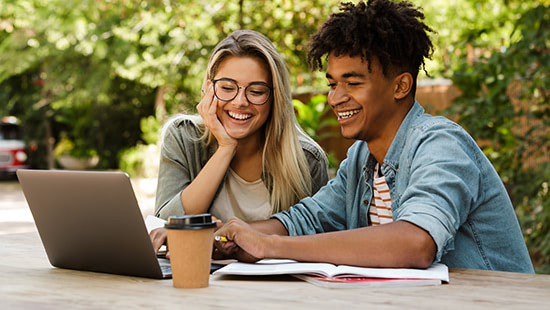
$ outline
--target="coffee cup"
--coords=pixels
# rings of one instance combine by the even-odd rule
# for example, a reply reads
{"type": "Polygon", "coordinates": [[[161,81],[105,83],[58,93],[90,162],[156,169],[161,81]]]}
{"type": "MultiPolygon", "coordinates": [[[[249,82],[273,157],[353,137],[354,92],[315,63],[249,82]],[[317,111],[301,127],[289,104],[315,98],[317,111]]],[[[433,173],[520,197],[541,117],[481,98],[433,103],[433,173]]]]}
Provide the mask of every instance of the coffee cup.
{"type": "Polygon", "coordinates": [[[209,284],[209,280],[214,231],[216,224],[209,213],[196,215],[170,216],[164,227],[167,231],[167,240],[170,253],[170,260],[172,271],[173,286],[179,288],[196,288],[207,287],[209,284]]]}

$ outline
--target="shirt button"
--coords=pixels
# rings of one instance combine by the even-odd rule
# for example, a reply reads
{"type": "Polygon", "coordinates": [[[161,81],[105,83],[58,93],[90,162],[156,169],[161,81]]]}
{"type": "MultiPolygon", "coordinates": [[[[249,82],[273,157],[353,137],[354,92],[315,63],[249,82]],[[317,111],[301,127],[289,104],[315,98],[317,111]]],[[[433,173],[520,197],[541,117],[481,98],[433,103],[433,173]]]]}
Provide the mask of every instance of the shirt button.
{"type": "Polygon", "coordinates": [[[368,205],[368,201],[366,200],[364,200],[363,203],[366,207],[368,205]]]}

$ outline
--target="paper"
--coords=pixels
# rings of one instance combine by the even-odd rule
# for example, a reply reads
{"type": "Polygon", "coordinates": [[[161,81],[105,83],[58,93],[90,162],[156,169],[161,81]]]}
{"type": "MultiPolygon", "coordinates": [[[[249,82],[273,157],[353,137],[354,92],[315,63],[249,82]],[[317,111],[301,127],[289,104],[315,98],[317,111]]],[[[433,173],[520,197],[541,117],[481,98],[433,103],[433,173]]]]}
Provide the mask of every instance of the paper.
{"type": "Polygon", "coordinates": [[[164,227],[164,225],[166,222],[166,221],[160,218],[150,215],[148,215],[145,220],[145,224],[148,232],[149,233],[153,230],[157,228],[164,227]]]}

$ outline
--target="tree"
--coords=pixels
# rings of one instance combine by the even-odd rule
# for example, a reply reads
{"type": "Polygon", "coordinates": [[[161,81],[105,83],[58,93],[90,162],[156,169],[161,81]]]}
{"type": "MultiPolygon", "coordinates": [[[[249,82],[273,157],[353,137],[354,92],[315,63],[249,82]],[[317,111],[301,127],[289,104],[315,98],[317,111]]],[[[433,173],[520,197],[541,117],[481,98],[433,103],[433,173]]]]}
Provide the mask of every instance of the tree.
{"type": "Polygon", "coordinates": [[[170,4],[159,2],[135,4],[131,1],[120,1],[115,5],[109,1],[23,0],[2,5],[2,43],[0,47],[0,86],[9,97],[3,113],[19,114],[27,128],[28,138],[48,141],[58,137],[63,133],[72,140],[82,155],[93,151],[101,154],[103,167],[117,167],[117,151],[136,144],[141,135],[139,125],[141,118],[155,113],[154,103],[179,104],[186,99],[184,94],[198,84],[196,79],[186,77],[196,75],[197,67],[203,67],[205,48],[215,43],[214,29],[203,29],[201,23],[195,23],[194,18],[201,19],[197,12],[208,12],[198,4],[185,6],[185,13],[172,11],[170,4]],[[41,86],[33,88],[31,93],[21,94],[14,85],[31,77],[41,86]],[[52,138],[36,134],[50,131],[52,138]],[[163,91],[161,96],[156,95],[155,91],[163,91]]]}
{"type": "Polygon", "coordinates": [[[139,123],[141,118],[157,114],[161,122],[165,115],[184,110],[192,111],[199,98],[202,79],[210,51],[219,40],[235,30],[244,27],[266,33],[280,49],[294,72],[305,72],[294,82],[301,85],[304,76],[309,77],[305,60],[305,44],[307,37],[328,13],[329,8],[320,0],[310,2],[277,0],[273,1],[141,1],[20,0],[16,1],[2,0],[0,16],[0,91],[6,98],[0,104],[4,114],[18,114],[28,128],[27,140],[41,140],[42,152],[62,135],[72,140],[79,154],[99,153],[102,159],[100,168],[116,168],[118,152],[137,143],[141,138],[139,123]]]}

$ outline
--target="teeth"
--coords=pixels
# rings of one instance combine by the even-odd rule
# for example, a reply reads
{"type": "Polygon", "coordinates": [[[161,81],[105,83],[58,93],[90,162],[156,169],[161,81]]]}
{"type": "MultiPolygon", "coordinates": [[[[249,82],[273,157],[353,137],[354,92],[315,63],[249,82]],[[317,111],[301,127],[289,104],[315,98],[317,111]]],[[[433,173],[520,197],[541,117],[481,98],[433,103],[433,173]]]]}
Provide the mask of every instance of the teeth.
{"type": "Polygon", "coordinates": [[[234,112],[228,112],[229,116],[235,119],[240,120],[244,120],[248,119],[252,117],[252,115],[248,114],[238,114],[234,112]]]}
{"type": "Polygon", "coordinates": [[[338,115],[338,119],[345,119],[350,117],[358,113],[359,113],[360,110],[355,110],[351,111],[339,112],[336,114],[338,115]]]}

